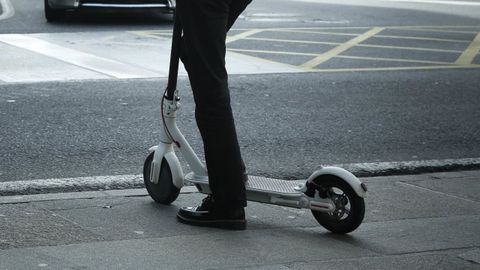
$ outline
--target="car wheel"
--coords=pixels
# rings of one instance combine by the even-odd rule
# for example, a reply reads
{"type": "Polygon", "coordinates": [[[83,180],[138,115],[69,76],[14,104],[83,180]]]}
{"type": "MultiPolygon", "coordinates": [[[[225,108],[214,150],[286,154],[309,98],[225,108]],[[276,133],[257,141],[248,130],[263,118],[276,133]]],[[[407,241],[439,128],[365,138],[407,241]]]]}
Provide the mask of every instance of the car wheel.
{"type": "Polygon", "coordinates": [[[63,19],[65,12],[63,9],[55,9],[49,6],[48,0],[44,0],[44,7],[46,20],[50,22],[58,21],[62,19],[63,19]]]}

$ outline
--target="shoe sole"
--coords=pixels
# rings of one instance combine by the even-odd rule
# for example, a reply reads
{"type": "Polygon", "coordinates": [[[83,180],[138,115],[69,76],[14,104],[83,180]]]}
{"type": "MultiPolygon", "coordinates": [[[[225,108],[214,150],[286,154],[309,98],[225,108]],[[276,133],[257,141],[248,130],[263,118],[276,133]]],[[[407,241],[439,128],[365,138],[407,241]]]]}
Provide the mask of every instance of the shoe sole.
{"type": "Polygon", "coordinates": [[[245,230],[246,228],[246,220],[217,220],[201,221],[197,220],[189,219],[177,214],[177,218],[180,222],[185,224],[206,227],[212,227],[224,229],[235,230],[245,230]]]}

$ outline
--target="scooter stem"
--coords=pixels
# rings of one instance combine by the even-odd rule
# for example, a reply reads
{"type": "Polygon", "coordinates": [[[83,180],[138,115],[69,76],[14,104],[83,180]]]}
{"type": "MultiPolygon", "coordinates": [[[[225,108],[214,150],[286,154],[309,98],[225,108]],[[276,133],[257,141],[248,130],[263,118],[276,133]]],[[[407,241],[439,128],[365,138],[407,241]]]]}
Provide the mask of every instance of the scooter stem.
{"type": "MultiPolygon", "coordinates": [[[[164,96],[162,98],[162,105],[161,109],[162,113],[163,128],[160,133],[160,141],[159,145],[150,149],[151,151],[155,151],[152,163],[151,182],[156,183],[160,173],[160,168],[163,158],[167,158],[167,162],[171,162],[176,164],[169,164],[171,167],[174,166],[181,168],[175,155],[173,148],[173,142],[177,145],[182,155],[197,178],[207,178],[208,173],[206,168],[191,147],[176,125],[176,112],[180,106],[179,100],[176,89],[177,85],[182,30],[179,18],[175,15],[170,61],[168,83],[164,96]]],[[[180,188],[183,181],[183,174],[182,180],[178,180],[177,187],[180,188]]],[[[182,174],[180,169],[178,174],[182,174]]]]}
{"type": "Polygon", "coordinates": [[[181,45],[181,39],[182,29],[181,25],[180,20],[178,16],[174,15],[174,25],[172,37],[172,45],[170,59],[169,74],[167,87],[165,97],[168,100],[173,100],[175,97],[175,93],[177,85],[178,72],[180,55],[181,45]]]}
{"type": "Polygon", "coordinates": [[[160,135],[160,139],[162,143],[167,144],[172,144],[174,141],[176,145],[192,171],[193,171],[195,175],[202,177],[208,175],[207,171],[205,167],[179,129],[176,123],[176,111],[179,109],[180,105],[177,98],[172,99],[174,100],[165,100],[163,106],[164,127],[160,135]]]}

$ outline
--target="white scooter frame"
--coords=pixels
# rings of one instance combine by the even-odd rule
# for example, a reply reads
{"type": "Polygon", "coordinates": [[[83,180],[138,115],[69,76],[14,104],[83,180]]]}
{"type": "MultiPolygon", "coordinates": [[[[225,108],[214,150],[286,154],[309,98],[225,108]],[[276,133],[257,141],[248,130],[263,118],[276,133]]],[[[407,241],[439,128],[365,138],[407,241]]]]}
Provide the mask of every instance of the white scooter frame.
{"type": "MultiPolygon", "coordinates": [[[[364,199],[366,195],[367,188],[359,179],[346,170],[338,167],[323,167],[311,174],[305,183],[254,176],[249,176],[246,184],[247,200],[290,207],[310,209],[318,222],[327,229],[335,233],[347,233],[356,229],[362,222],[365,210],[364,199]]],[[[160,143],[150,148],[150,154],[145,161],[144,172],[144,181],[151,198],[160,203],[169,204],[176,199],[185,182],[193,183],[201,193],[210,194],[207,169],[195,153],[179,129],[176,124],[176,115],[180,105],[176,86],[178,67],[178,44],[181,34],[181,27],[175,19],[169,80],[166,92],[162,99],[162,117],[163,127],[160,133],[160,143]],[[185,175],[174,150],[174,143],[192,171],[185,175]]]]}

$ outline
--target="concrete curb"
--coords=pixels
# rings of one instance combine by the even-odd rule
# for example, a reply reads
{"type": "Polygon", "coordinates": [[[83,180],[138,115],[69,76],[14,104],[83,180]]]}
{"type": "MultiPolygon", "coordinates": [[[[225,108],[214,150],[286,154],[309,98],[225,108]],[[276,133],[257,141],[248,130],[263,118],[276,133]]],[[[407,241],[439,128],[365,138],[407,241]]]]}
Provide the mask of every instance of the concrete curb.
{"type": "Polygon", "coordinates": [[[91,191],[114,190],[144,188],[143,179],[143,175],[115,175],[113,176],[99,176],[85,177],[69,178],[47,179],[12,181],[0,183],[0,196],[25,195],[32,194],[55,193],[74,192],[91,191]]]}
{"type": "MultiPolygon", "coordinates": [[[[91,199],[95,198],[116,197],[140,197],[149,196],[145,188],[139,189],[128,189],[116,190],[94,191],[75,192],[55,193],[36,194],[26,195],[0,196],[0,204],[10,204],[25,203],[45,201],[69,200],[76,199],[91,199]]],[[[195,193],[199,191],[193,186],[186,186],[181,189],[180,193],[183,194],[195,193]]]]}
{"type": "MultiPolygon", "coordinates": [[[[0,182],[0,196],[28,195],[33,194],[58,193],[86,191],[95,191],[118,190],[144,188],[143,179],[143,175],[117,175],[113,176],[100,176],[69,178],[47,179],[0,182]]],[[[344,168],[359,177],[387,176],[442,172],[473,170],[480,170],[480,158],[467,158],[463,159],[426,160],[416,161],[390,162],[369,163],[341,164],[332,165],[344,168]]]]}
{"type": "Polygon", "coordinates": [[[360,163],[350,164],[338,164],[333,166],[341,167],[351,172],[358,177],[390,176],[393,175],[403,175],[427,173],[444,172],[474,170],[480,170],[480,158],[465,158],[463,159],[454,159],[432,160],[405,161],[395,162],[360,163]]]}

